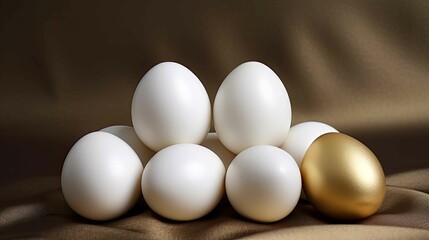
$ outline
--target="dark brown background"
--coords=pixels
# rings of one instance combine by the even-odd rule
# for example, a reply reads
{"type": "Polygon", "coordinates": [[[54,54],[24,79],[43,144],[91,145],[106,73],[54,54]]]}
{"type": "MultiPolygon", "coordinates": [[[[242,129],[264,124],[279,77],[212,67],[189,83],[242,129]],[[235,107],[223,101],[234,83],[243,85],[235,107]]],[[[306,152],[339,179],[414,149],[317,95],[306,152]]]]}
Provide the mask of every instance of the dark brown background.
{"type": "MultiPolygon", "coordinates": [[[[94,237],[93,233],[115,233],[119,236],[152,238],[197,236],[226,238],[244,236],[265,231],[272,236],[298,236],[303,233],[290,226],[314,225],[315,214],[307,203],[301,203],[287,224],[260,225],[241,219],[231,222],[232,210],[226,201],[218,208],[221,216],[181,225],[156,218],[144,205],[133,211],[124,228],[135,226],[137,230],[133,233],[117,231],[121,221],[107,222],[107,228],[100,230],[100,225],[92,225],[77,217],[65,206],[59,186],[59,177],[63,161],[69,149],[78,138],[87,133],[114,124],[130,124],[130,106],[133,93],[140,79],[149,68],[162,61],[176,61],[190,68],[203,82],[212,101],[224,77],[240,63],[251,60],[261,61],[271,67],[283,81],[290,95],[293,111],[293,123],[314,120],[325,122],[362,141],[372,149],[379,158],[388,176],[388,185],[401,186],[401,189],[388,189],[388,198],[382,209],[397,211],[399,218],[410,224],[399,224],[391,212],[379,221],[378,215],[361,223],[375,225],[389,225],[429,229],[429,164],[427,151],[429,142],[429,0],[400,1],[396,0],[333,1],[242,1],[206,3],[183,1],[0,1],[0,210],[0,234],[7,236],[77,237],[76,233],[63,226],[78,225],[79,234],[94,237]],[[394,205],[400,198],[396,192],[406,189],[418,190],[418,196],[405,194],[404,206],[394,205]],[[51,199],[56,207],[36,208],[30,204],[48,204],[51,199]],[[412,200],[419,197],[421,201],[413,208],[404,209],[412,200]],[[205,225],[206,221],[219,227],[217,235],[205,225]],[[173,235],[157,235],[171,229],[173,235]],[[412,217],[406,218],[407,214],[418,214],[419,220],[412,217]],[[35,222],[44,223],[40,218],[49,222],[38,226],[35,222]],[[147,235],[131,235],[141,231],[147,235]],[[49,224],[60,221],[63,225],[49,224]],[[28,211],[36,215],[27,216],[28,211]]],[[[345,231],[373,234],[379,232],[398,237],[403,229],[374,229],[366,225],[321,225],[306,230],[318,234],[309,236],[328,236],[345,231]]],[[[405,234],[420,234],[406,228],[405,234]]],[[[330,222],[325,219],[315,222],[325,224],[330,222]]]]}

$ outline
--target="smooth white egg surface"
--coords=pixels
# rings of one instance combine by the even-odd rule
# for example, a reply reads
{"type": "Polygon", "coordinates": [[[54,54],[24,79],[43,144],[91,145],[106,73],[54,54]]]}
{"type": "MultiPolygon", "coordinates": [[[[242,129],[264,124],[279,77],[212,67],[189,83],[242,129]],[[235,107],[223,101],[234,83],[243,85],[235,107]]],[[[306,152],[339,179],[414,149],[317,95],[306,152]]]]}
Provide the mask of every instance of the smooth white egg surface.
{"type": "Polygon", "coordinates": [[[316,139],[322,135],[327,133],[338,132],[336,129],[324,123],[318,122],[310,121],[294,125],[290,129],[288,135],[285,140],[281,147],[291,155],[297,163],[299,167],[301,167],[302,161],[307,150],[310,146],[316,139]]]}
{"type": "Polygon", "coordinates": [[[164,62],[155,66],[144,75],[137,87],[134,94],[132,102],[132,120],[135,131],[144,144],[154,151],[158,151],[163,148],[174,144],[183,143],[193,143],[198,144],[202,142],[209,131],[211,118],[211,107],[208,95],[204,87],[197,77],[187,68],[177,63],[171,62],[164,62]]]}
{"type": "Polygon", "coordinates": [[[80,215],[86,218],[94,220],[109,220],[118,217],[126,212],[133,207],[141,195],[141,177],[143,170],[143,166],[134,150],[125,142],[119,138],[109,133],[103,132],[94,132],[86,135],[76,142],[69,152],[66,158],[62,169],[61,180],[62,190],[66,201],[73,210],[80,215]]]}
{"type": "Polygon", "coordinates": [[[150,149],[143,144],[136,134],[133,127],[121,125],[116,125],[114,126],[110,126],[102,129],[99,131],[110,133],[120,138],[124,141],[136,152],[140,159],[143,165],[144,167],[150,159],[156,153],[150,149]]]}
{"type": "Polygon", "coordinates": [[[280,146],[284,141],[289,130],[291,121],[291,106],[288,94],[282,82],[279,78],[270,68],[263,64],[258,62],[246,62],[235,68],[225,79],[221,85],[216,95],[214,105],[214,126],[220,140],[230,151],[237,154],[247,148],[258,145],[267,145],[280,146]]]}
{"type": "Polygon", "coordinates": [[[252,220],[263,222],[272,222],[277,221],[287,216],[296,207],[301,191],[301,177],[299,169],[296,163],[288,153],[281,149],[276,147],[264,145],[252,147],[241,152],[232,162],[227,170],[226,179],[226,191],[228,199],[235,210],[241,215],[252,220]]]}
{"type": "Polygon", "coordinates": [[[184,221],[197,219],[207,214],[214,209],[222,197],[224,192],[224,186],[225,168],[222,162],[217,155],[210,150],[202,146],[193,144],[177,144],[165,148],[158,152],[148,163],[143,173],[142,182],[142,190],[145,201],[151,209],[163,217],[174,220],[184,221]]]}
{"type": "Polygon", "coordinates": [[[201,144],[201,145],[206,147],[211,150],[218,155],[218,156],[222,161],[224,164],[225,168],[229,168],[228,167],[236,155],[228,150],[220,141],[216,133],[212,132],[210,132],[205,139],[201,144]]]}

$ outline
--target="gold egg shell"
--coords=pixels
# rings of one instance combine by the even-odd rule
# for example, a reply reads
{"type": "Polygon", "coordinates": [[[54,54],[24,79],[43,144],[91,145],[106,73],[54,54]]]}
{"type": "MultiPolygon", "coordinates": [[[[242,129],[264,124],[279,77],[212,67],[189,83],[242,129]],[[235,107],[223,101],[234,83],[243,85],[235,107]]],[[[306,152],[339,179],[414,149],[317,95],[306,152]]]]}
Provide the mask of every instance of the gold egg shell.
{"type": "Polygon", "coordinates": [[[321,136],[314,141],[307,151],[303,159],[301,171],[304,191],[310,203],[319,211],[325,215],[334,219],[350,221],[362,219],[370,216],[376,212],[380,207],[384,198],[386,185],[384,172],[376,156],[362,143],[351,137],[341,133],[329,133],[321,136]]]}

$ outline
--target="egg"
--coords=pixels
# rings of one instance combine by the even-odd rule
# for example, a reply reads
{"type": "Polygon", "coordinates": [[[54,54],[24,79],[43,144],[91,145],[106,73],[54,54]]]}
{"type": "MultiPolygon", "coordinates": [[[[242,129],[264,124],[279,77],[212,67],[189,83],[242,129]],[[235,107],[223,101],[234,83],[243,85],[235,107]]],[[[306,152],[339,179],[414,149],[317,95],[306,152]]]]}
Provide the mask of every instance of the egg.
{"type": "Polygon", "coordinates": [[[350,221],[359,220],[370,216],[376,212],[380,207],[383,201],[385,193],[385,178],[383,170],[376,156],[364,145],[355,139],[342,133],[328,133],[319,137],[311,144],[304,157],[301,168],[303,183],[303,187],[309,201],[318,211],[331,218],[346,221],[350,221]]]}
{"type": "Polygon", "coordinates": [[[236,155],[231,152],[226,148],[223,145],[220,141],[216,133],[214,132],[210,132],[205,139],[201,144],[201,145],[206,147],[211,150],[215,153],[217,154],[224,164],[225,168],[229,168],[228,167],[236,155]]]}
{"type": "Polygon", "coordinates": [[[207,214],[214,209],[222,197],[224,192],[225,167],[217,155],[210,150],[202,146],[194,144],[177,144],[165,148],[154,155],[145,168],[142,179],[142,191],[145,201],[152,210],[163,217],[173,220],[181,221],[185,221],[197,219],[207,214]]]}
{"type": "Polygon", "coordinates": [[[246,62],[235,68],[225,79],[221,85],[215,97],[213,117],[214,117],[214,126],[220,140],[227,149],[236,154],[250,147],[258,145],[267,145],[280,146],[284,141],[290,128],[291,118],[291,107],[289,97],[285,87],[279,78],[270,68],[263,64],[258,62],[246,62]]]}
{"type": "Polygon", "coordinates": [[[281,147],[283,149],[289,153],[297,163],[300,168],[305,154],[307,150],[313,142],[315,140],[320,136],[327,133],[338,132],[336,129],[324,123],[310,121],[297,124],[291,127],[287,136],[284,142],[281,147]]]}
{"type": "Polygon", "coordinates": [[[140,159],[143,165],[144,167],[150,159],[155,153],[155,152],[150,149],[143,144],[136,134],[133,127],[121,125],[116,125],[114,126],[110,126],[102,129],[99,131],[110,133],[120,138],[124,141],[136,152],[140,159]]]}
{"type": "Polygon", "coordinates": [[[75,143],[69,152],[66,158],[62,169],[61,180],[62,192],[67,203],[75,212],[84,217],[93,220],[108,220],[116,218],[125,213],[132,207],[133,207],[141,195],[141,177],[143,170],[143,166],[134,150],[125,142],[119,138],[111,134],[104,132],[93,132],[84,136],[75,143]]]}
{"type": "Polygon", "coordinates": [[[228,199],[235,210],[241,215],[252,220],[262,222],[272,222],[280,220],[290,214],[297,204],[301,190],[301,177],[299,169],[296,163],[288,153],[277,147],[265,145],[260,145],[249,148],[243,151],[234,158],[227,171],[226,178],[226,191],[228,199]]]}
{"type": "Polygon", "coordinates": [[[137,135],[145,145],[154,151],[158,151],[168,146],[180,143],[193,143],[198,144],[202,142],[209,131],[211,118],[211,107],[208,95],[204,87],[195,74],[182,65],[172,62],[163,62],[150,69],[143,77],[137,87],[133,96],[131,113],[133,125],[137,135]]]}
{"type": "MultiPolygon", "coordinates": [[[[282,145],[281,148],[288,152],[293,158],[297,163],[300,168],[305,154],[307,150],[313,142],[315,140],[320,136],[324,134],[338,131],[332,127],[324,123],[318,122],[309,121],[294,125],[290,129],[285,141],[282,145]]],[[[307,199],[303,189],[300,198],[305,200],[307,199]]]]}

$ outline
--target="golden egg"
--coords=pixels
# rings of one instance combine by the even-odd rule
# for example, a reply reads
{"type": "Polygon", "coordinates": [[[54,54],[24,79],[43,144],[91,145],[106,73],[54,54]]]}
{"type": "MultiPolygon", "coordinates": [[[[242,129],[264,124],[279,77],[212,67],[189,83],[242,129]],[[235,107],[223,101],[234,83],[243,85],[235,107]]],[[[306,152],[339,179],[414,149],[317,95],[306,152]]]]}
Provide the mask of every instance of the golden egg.
{"type": "Polygon", "coordinates": [[[301,170],[304,191],[310,203],[320,212],[329,217],[341,220],[353,221],[368,217],[375,213],[380,207],[383,201],[385,193],[385,178],[383,170],[376,156],[362,143],[351,137],[341,133],[329,133],[319,137],[311,144],[304,157],[301,170]]]}

